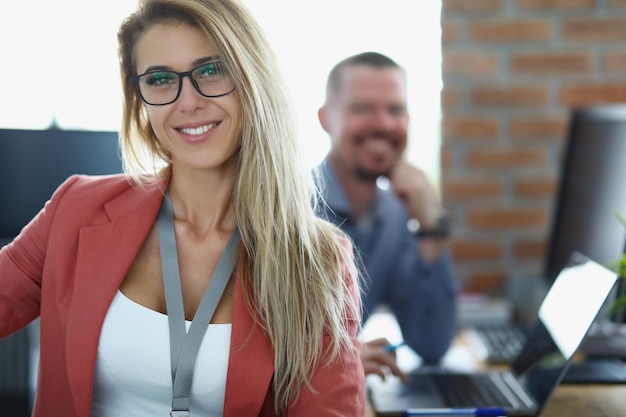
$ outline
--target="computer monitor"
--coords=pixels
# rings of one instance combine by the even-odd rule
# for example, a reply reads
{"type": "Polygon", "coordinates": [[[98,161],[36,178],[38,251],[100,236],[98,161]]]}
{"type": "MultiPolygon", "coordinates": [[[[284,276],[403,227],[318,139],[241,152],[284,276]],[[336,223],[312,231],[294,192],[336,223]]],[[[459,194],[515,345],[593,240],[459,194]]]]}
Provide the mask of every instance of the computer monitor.
{"type": "MultiPolygon", "coordinates": [[[[564,148],[558,192],[554,208],[551,231],[546,254],[544,272],[548,285],[552,283],[572,252],[577,251],[584,253],[599,263],[608,265],[620,259],[625,251],[626,229],[616,217],[616,213],[626,216],[626,105],[604,105],[572,110],[568,132],[564,148]]],[[[622,280],[617,291],[625,292],[626,286],[622,280]]],[[[614,320],[622,317],[614,316],[614,320]]]]}
{"type": "MultiPolygon", "coordinates": [[[[626,216],[626,104],[614,104],[572,109],[562,157],[559,186],[555,201],[544,267],[545,284],[551,285],[573,251],[581,252],[597,262],[606,265],[615,264],[626,252],[626,229],[617,218],[617,213],[626,216]]],[[[611,306],[616,298],[626,295],[626,279],[622,278],[610,296],[605,307],[580,348],[588,356],[626,358],[626,316],[623,311],[613,312],[611,306]]],[[[589,366],[586,372],[590,375],[595,373],[594,366],[589,366]]]]}
{"type": "Polygon", "coordinates": [[[122,172],[122,164],[119,154],[118,133],[113,131],[62,130],[59,129],[39,130],[0,129],[0,246],[11,241],[30,220],[35,216],[59,185],[72,174],[109,174],[122,172]]]}

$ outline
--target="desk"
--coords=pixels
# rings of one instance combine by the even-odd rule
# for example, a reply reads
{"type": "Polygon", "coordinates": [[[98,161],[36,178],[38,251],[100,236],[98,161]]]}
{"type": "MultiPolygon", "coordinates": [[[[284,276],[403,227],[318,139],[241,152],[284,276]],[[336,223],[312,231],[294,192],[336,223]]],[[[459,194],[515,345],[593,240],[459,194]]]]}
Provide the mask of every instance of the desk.
{"type": "Polygon", "coordinates": [[[616,417],[624,415],[626,408],[626,385],[573,385],[568,384],[559,386],[546,406],[540,417],[616,417]]]}
{"type": "MultiPolygon", "coordinates": [[[[618,385],[614,386],[606,385],[562,385],[556,391],[552,397],[540,417],[618,417],[624,415],[626,408],[626,385],[618,385]]],[[[377,417],[374,411],[369,404],[366,411],[366,417],[377,417]]]]}
{"type": "MultiPolygon", "coordinates": [[[[540,417],[618,417],[626,415],[626,384],[609,385],[575,384],[566,384],[558,387],[547,404],[540,417]]],[[[462,330],[454,343],[452,347],[468,346],[462,330]]],[[[377,417],[374,411],[369,404],[366,413],[366,417],[377,417]]],[[[489,365],[482,363],[476,358],[476,364],[478,369],[488,369],[489,365]]]]}

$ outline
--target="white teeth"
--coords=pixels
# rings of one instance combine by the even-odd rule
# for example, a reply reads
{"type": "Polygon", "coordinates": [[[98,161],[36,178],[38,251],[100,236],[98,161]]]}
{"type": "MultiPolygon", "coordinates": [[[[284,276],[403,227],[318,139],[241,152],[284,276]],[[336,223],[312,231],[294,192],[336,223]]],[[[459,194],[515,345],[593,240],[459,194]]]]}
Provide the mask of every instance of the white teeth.
{"type": "Polygon", "coordinates": [[[207,132],[207,131],[216,126],[215,122],[207,125],[201,126],[197,128],[181,128],[180,131],[187,134],[192,135],[200,135],[207,132]]]}

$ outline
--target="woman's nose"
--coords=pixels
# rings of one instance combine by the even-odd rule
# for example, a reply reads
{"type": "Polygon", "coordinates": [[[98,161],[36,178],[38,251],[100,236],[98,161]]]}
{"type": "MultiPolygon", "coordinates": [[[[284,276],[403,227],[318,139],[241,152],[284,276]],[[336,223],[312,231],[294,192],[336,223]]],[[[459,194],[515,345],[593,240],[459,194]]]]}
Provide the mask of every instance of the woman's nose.
{"type": "Polygon", "coordinates": [[[181,81],[181,91],[177,103],[179,110],[186,112],[192,112],[199,108],[204,107],[205,99],[197,90],[189,77],[183,77],[181,81]]]}

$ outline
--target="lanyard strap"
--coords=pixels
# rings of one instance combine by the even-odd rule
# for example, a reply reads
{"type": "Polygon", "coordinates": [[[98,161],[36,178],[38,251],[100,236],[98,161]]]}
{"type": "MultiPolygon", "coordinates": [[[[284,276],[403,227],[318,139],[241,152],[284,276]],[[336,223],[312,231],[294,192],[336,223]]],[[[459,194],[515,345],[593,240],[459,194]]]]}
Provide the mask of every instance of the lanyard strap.
{"type": "Polygon", "coordinates": [[[171,415],[177,411],[189,416],[190,397],[193,372],[197,354],[204,335],[237,261],[238,255],[237,247],[240,240],[239,230],[236,226],[221,256],[212,278],[195,314],[188,332],[186,332],[179,267],[174,228],[174,216],[168,190],[164,198],[158,215],[157,222],[160,250],[170,337],[170,346],[171,366],[173,390],[171,415]]]}

